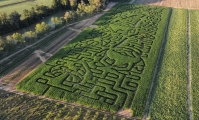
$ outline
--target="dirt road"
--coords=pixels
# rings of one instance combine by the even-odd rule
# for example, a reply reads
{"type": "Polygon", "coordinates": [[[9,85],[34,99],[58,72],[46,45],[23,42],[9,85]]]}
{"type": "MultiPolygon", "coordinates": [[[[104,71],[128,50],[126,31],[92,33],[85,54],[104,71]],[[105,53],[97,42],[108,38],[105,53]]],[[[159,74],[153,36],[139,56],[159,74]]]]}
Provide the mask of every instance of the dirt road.
{"type": "Polygon", "coordinates": [[[164,6],[176,8],[180,8],[193,9],[199,9],[199,4],[198,0],[136,0],[136,2],[134,3],[139,4],[147,4],[151,5],[164,6]]]}
{"type": "MultiPolygon", "coordinates": [[[[98,14],[88,19],[81,21],[74,26],[69,28],[68,29],[67,31],[60,36],[54,41],[49,45],[42,49],[34,51],[28,59],[23,63],[19,65],[19,66],[12,70],[5,76],[0,79],[0,85],[6,84],[5,85],[7,86],[1,87],[0,87],[1,89],[12,92],[15,91],[15,86],[20,80],[26,76],[37,67],[47,60],[49,58],[54,54],[63,46],[69,42],[71,40],[83,30],[88,27],[92,25],[93,22],[97,20],[100,16],[102,16],[105,12],[98,14]]],[[[109,3],[105,11],[107,11],[117,3],[109,3]]]]}

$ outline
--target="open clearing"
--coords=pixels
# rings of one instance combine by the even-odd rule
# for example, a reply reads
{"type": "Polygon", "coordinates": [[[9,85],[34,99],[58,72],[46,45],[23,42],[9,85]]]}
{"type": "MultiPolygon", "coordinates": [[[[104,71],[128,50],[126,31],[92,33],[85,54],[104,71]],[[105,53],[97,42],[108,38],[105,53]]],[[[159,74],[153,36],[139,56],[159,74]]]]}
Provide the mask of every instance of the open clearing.
{"type": "Polygon", "coordinates": [[[29,75],[21,82],[17,86],[17,88],[23,91],[58,99],[64,100],[75,103],[86,105],[105,110],[116,112],[120,109],[131,109],[134,117],[142,117],[153,75],[153,70],[155,67],[161,43],[163,39],[164,33],[170,10],[169,8],[148,6],[144,5],[137,5],[119,4],[113,8],[106,14],[96,21],[94,24],[99,26],[96,28],[88,28],[80,34],[51,58],[29,75]]]}
{"type": "Polygon", "coordinates": [[[199,4],[198,0],[136,0],[135,4],[146,4],[150,5],[149,4],[151,5],[164,6],[176,8],[188,8],[195,9],[199,9],[199,4]]]}

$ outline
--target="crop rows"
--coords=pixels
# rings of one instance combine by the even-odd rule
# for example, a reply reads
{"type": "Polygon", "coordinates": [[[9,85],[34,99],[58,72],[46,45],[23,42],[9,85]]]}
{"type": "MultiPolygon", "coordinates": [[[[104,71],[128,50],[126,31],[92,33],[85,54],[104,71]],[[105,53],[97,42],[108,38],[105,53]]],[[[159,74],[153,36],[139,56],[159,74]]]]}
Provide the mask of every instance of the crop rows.
{"type": "Polygon", "coordinates": [[[30,119],[28,120],[43,119],[47,120],[52,119],[62,119],[69,120],[67,119],[84,120],[94,120],[98,119],[103,120],[128,120],[128,118],[124,118],[119,116],[115,116],[113,115],[100,112],[94,110],[88,109],[81,107],[73,106],[65,104],[62,104],[58,102],[45,100],[44,99],[40,99],[37,97],[30,97],[26,95],[18,95],[14,93],[11,93],[0,90],[0,119],[4,120],[15,119],[30,119]]]}
{"type": "Polygon", "coordinates": [[[199,120],[199,92],[198,88],[199,84],[199,78],[198,74],[199,68],[198,69],[199,64],[198,62],[199,50],[198,45],[199,47],[199,20],[198,22],[199,16],[199,11],[197,10],[190,10],[190,19],[191,23],[190,21],[191,27],[190,25],[191,29],[191,65],[192,81],[192,85],[191,83],[192,89],[192,99],[193,115],[193,119],[197,120],[198,118],[199,120]]]}
{"type": "Polygon", "coordinates": [[[38,95],[43,95],[49,97],[68,101],[110,111],[115,112],[122,108],[127,109],[131,109],[133,112],[133,116],[142,116],[149,89],[151,84],[151,80],[153,75],[153,70],[155,66],[161,43],[163,38],[167,20],[168,20],[169,8],[158,7],[139,5],[118,4],[106,14],[94,23],[99,26],[96,28],[88,28],[79,35],[72,41],[64,47],[44,64],[39,67],[21,82],[17,85],[17,89],[28,92],[34,93],[38,95]]]}
{"type": "Polygon", "coordinates": [[[154,93],[152,101],[150,108],[150,113],[149,117],[151,120],[178,119],[188,119],[187,88],[187,58],[188,60],[187,53],[187,49],[188,51],[187,44],[187,29],[188,31],[187,22],[187,11],[184,9],[173,9],[170,22],[167,36],[167,40],[163,49],[164,53],[162,53],[162,60],[160,66],[158,76],[155,85],[154,89],[154,93]]]}

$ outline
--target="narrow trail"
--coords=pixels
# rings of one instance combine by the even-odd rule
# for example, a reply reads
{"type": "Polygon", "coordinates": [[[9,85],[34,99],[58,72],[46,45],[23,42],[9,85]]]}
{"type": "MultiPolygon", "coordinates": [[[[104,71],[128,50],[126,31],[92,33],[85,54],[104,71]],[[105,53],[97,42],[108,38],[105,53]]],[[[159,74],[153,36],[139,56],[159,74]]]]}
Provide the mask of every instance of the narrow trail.
{"type": "Polygon", "coordinates": [[[168,29],[169,25],[172,12],[172,10],[170,7],[170,11],[167,23],[166,28],[164,32],[164,35],[161,45],[158,56],[154,72],[151,85],[148,96],[147,101],[145,107],[144,114],[142,119],[145,120],[149,119],[147,118],[148,116],[150,105],[151,99],[152,101],[152,96],[154,88],[155,79],[157,78],[158,72],[158,68],[161,60],[163,49],[162,49],[166,41],[167,37],[166,38],[168,31],[168,29]]]}
{"type": "Polygon", "coordinates": [[[188,48],[188,69],[187,67],[188,75],[188,82],[187,87],[188,95],[187,93],[188,97],[188,102],[187,100],[188,104],[189,119],[190,120],[192,120],[192,105],[191,90],[191,82],[192,78],[191,69],[191,36],[190,32],[191,34],[191,30],[190,27],[191,29],[190,22],[190,12],[191,11],[187,10],[188,14],[188,22],[187,20],[188,24],[187,22],[188,29],[187,33],[188,32],[187,36],[188,38],[188,44],[187,42],[188,48]]]}

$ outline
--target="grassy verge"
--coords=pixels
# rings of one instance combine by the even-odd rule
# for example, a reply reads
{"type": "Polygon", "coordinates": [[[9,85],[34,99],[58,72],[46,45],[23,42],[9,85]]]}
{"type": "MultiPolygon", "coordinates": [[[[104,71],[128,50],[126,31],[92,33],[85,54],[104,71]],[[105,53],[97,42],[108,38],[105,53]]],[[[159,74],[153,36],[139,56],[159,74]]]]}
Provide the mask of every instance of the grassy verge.
{"type": "Polygon", "coordinates": [[[155,66],[167,21],[170,8],[140,5],[118,4],[112,10],[102,17],[95,23],[99,27],[95,28],[88,28],[80,34],[68,44],[63,47],[59,52],[49,59],[46,63],[42,65],[17,85],[17,89],[27,92],[30,92],[39,95],[44,95],[48,97],[65,100],[69,102],[72,102],[105,110],[116,112],[120,109],[131,109],[133,112],[133,116],[141,117],[143,113],[153,75],[153,70],[155,66]]]}
{"type": "Polygon", "coordinates": [[[149,115],[151,120],[176,119],[188,119],[188,115],[187,94],[187,11],[183,9],[173,9],[170,22],[169,27],[166,44],[165,45],[164,52],[162,55],[162,62],[160,66],[159,71],[154,90],[154,94],[152,100],[152,102],[150,108],[150,115],[149,115]]]}
{"type": "Polygon", "coordinates": [[[197,10],[191,10],[190,13],[190,22],[191,26],[190,24],[191,30],[191,65],[192,81],[192,85],[191,83],[192,89],[191,88],[192,92],[192,100],[193,114],[193,118],[194,120],[198,120],[199,118],[199,92],[198,88],[199,84],[199,74],[198,76],[199,66],[198,68],[199,64],[198,60],[199,52],[199,23],[198,19],[199,21],[199,11],[197,10]]]}

